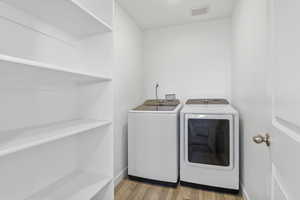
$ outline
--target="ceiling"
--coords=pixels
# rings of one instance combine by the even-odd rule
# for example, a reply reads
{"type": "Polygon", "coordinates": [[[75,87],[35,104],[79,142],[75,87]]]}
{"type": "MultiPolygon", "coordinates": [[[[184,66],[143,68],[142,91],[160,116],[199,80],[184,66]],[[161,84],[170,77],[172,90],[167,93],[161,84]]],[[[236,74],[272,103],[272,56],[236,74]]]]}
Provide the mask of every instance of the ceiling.
{"type": "Polygon", "coordinates": [[[220,18],[228,17],[232,15],[233,8],[236,0],[118,0],[118,1],[122,8],[126,10],[131,17],[133,17],[136,22],[141,28],[146,29],[161,27],[165,26],[181,24],[190,23],[202,20],[206,20],[220,18]],[[198,9],[204,7],[208,7],[208,12],[205,14],[197,16],[191,16],[191,9],[198,9]]]}

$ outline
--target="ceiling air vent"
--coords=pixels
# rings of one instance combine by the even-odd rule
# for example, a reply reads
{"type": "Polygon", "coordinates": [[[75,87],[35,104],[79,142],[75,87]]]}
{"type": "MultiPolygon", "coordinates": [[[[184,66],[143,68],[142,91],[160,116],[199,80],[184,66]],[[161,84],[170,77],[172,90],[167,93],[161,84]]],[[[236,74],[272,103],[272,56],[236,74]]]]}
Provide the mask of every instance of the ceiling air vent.
{"type": "Polygon", "coordinates": [[[191,9],[191,15],[193,16],[197,16],[207,14],[209,10],[209,8],[207,5],[206,7],[196,8],[191,9]]]}

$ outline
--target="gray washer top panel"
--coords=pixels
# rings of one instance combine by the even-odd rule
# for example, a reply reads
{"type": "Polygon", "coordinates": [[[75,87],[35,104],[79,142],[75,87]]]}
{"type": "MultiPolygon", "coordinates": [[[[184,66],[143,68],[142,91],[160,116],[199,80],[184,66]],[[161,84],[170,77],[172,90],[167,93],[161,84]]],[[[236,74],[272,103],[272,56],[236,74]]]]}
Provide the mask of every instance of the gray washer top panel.
{"type": "Polygon", "coordinates": [[[193,105],[202,104],[229,104],[228,100],[224,99],[188,99],[186,103],[186,104],[190,105],[195,104],[193,105]]]}

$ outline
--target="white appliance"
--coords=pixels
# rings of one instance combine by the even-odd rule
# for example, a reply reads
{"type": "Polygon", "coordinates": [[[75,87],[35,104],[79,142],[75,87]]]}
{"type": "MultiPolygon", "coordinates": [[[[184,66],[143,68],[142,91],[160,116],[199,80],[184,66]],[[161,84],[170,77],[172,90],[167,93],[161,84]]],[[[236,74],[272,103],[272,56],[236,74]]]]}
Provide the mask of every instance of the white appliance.
{"type": "Polygon", "coordinates": [[[180,183],[183,185],[187,185],[222,191],[234,192],[238,192],[239,188],[239,116],[237,111],[229,104],[227,100],[219,99],[191,99],[186,103],[181,111],[180,136],[180,183]]]}
{"type": "Polygon", "coordinates": [[[128,174],[131,179],[151,182],[174,186],[177,185],[179,178],[179,116],[181,105],[178,100],[178,105],[166,106],[148,106],[142,105],[133,110],[129,111],[128,122],[128,174]]]}

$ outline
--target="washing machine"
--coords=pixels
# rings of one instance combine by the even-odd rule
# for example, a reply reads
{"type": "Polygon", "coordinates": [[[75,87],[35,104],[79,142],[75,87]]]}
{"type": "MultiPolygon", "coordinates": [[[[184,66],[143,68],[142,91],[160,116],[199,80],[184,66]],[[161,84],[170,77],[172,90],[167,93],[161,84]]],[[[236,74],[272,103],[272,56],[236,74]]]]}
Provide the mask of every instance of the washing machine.
{"type": "Polygon", "coordinates": [[[227,192],[237,193],[239,190],[239,117],[238,113],[229,103],[226,99],[189,99],[185,104],[180,115],[180,181],[181,185],[184,185],[227,192]]]}
{"type": "Polygon", "coordinates": [[[175,186],[178,184],[179,176],[179,132],[180,110],[182,106],[179,100],[160,100],[157,105],[154,100],[148,100],[143,104],[134,109],[130,110],[128,116],[128,174],[130,179],[135,180],[169,186],[175,186]]]}

